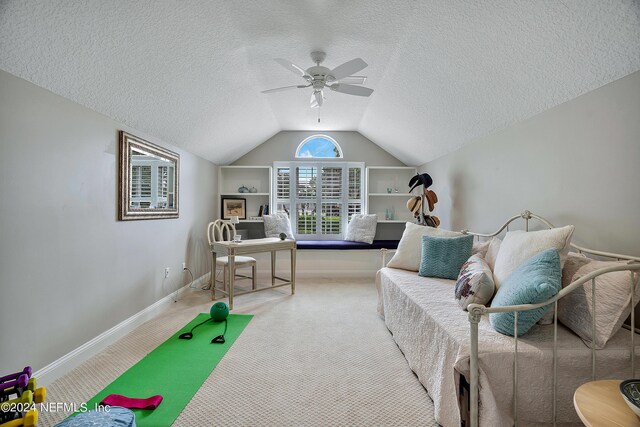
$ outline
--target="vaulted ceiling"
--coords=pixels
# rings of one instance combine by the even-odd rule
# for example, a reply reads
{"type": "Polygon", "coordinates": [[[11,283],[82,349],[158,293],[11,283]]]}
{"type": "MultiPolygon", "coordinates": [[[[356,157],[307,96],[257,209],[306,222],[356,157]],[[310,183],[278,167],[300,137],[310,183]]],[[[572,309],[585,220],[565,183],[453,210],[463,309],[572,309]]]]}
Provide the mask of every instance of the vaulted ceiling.
{"type": "Polygon", "coordinates": [[[353,0],[271,0],[73,1],[0,0],[0,68],[117,120],[222,165],[231,162],[281,130],[356,130],[409,165],[419,165],[456,149],[484,135],[510,125],[640,69],[640,1],[611,0],[428,0],[353,0]],[[317,124],[317,111],[309,108],[310,89],[261,95],[263,89],[305,83],[272,60],[280,56],[306,68],[313,65],[308,53],[320,49],[328,53],[324,65],[331,68],[358,56],[370,64],[361,74],[369,76],[365,85],[375,90],[371,97],[364,98],[329,92],[317,124]]]}

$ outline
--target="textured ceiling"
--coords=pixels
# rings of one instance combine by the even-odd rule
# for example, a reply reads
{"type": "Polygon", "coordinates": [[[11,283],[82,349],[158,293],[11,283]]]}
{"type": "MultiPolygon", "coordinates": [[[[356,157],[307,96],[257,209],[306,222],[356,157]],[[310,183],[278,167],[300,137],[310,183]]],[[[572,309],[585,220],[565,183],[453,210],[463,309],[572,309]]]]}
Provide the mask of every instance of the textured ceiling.
{"type": "Polygon", "coordinates": [[[416,165],[434,159],[495,130],[503,128],[640,69],[640,1],[588,0],[509,0],[351,1],[329,0],[286,1],[243,0],[141,1],[64,1],[0,0],[0,68],[135,128],[151,134],[219,164],[229,163],[281,130],[357,130],[407,164],[416,165]],[[331,68],[357,56],[370,64],[361,74],[369,76],[366,85],[376,90],[369,99],[329,92],[317,124],[317,111],[308,108],[310,89],[264,95],[261,90],[303,82],[272,60],[282,56],[306,68],[312,65],[308,52],[318,48],[327,51],[325,65],[331,68]]]}

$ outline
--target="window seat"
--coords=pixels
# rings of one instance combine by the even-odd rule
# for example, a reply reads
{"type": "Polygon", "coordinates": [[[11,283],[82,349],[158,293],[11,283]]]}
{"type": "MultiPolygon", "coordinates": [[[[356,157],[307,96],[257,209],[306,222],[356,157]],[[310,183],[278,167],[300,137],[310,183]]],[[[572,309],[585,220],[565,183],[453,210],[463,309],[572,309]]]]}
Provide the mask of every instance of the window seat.
{"type": "Polygon", "coordinates": [[[374,240],[372,244],[357,242],[338,240],[297,240],[297,249],[328,250],[366,250],[375,249],[373,250],[382,249],[396,249],[400,240],[374,240]]]}

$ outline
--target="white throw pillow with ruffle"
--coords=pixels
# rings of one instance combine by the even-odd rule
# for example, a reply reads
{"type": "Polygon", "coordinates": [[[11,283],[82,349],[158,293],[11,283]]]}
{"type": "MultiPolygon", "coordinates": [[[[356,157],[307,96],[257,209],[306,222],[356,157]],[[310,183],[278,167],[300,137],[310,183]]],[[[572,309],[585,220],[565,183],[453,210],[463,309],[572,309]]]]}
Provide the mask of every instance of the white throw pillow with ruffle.
{"type": "Polygon", "coordinates": [[[277,214],[265,215],[263,216],[265,233],[265,237],[279,237],[280,233],[285,233],[288,239],[294,239],[291,227],[291,223],[289,218],[287,214],[281,213],[275,213],[277,214]]]}
{"type": "Polygon", "coordinates": [[[377,225],[377,214],[354,214],[352,217],[347,227],[347,231],[344,240],[372,244],[376,233],[377,225]]]}

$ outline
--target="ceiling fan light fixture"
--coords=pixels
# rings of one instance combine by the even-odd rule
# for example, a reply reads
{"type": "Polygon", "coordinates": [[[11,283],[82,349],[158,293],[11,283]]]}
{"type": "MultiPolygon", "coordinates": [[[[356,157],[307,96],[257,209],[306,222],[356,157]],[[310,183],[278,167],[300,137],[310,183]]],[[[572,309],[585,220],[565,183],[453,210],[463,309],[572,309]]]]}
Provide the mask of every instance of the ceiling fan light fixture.
{"type": "Polygon", "coordinates": [[[288,60],[281,58],[275,58],[276,62],[306,80],[307,85],[297,85],[265,90],[261,93],[271,93],[302,88],[313,87],[313,91],[310,102],[311,108],[321,107],[324,99],[323,89],[326,87],[334,91],[350,95],[369,97],[374,90],[361,86],[355,86],[362,84],[366,81],[366,76],[360,76],[352,75],[369,66],[365,61],[360,58],[355,58],[340,65],[331,70],[328,68],[320,65],[326,57],[326,53],[321,51],[313,51],[310,58],[317,64],[305,70],[288,60]]]}

